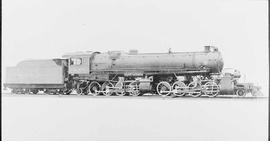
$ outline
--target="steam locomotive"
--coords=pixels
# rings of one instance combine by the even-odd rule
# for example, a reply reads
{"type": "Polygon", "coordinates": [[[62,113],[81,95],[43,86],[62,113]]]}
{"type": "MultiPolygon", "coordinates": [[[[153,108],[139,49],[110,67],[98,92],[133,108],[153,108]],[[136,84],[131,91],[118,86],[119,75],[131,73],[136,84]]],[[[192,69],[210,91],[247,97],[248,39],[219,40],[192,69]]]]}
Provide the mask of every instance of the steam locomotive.
{"type": "Polygon", "coordinates": [[[102,53],[89,51],[83,52],[76,52],[64,54],[61,59],[33,60],[28,60],[20,62],[16,67],[7,67],[6,80],[4,87],[12,89],[12,93],[22,94],[25,93],[36,94],[40,91],[49,94],[64,94],[68,95],[74,93],[81,95],[90,95],[94,96],[101,95],[109,96],[113,95],[122,96],[126,95],[139,96],[148,93],[157,94],[163,96],[184,96],[199,97],[203,95],[210,97],[214,97],[218,95],[231,95],[245,96],[248,92],[255,96],[259,89],[251,83],[239,83],[238,80],[241,76],[239,71],[235,70],[231,73],[222,73],[223,67],[223,60],[221,54],[216,47],[210,46],[205,46],[203,51],[197,52],[170,52],[164,53],[140,53],[136,50],[131,50],[127,53],[119,51],[111,51],[102,53]]]}

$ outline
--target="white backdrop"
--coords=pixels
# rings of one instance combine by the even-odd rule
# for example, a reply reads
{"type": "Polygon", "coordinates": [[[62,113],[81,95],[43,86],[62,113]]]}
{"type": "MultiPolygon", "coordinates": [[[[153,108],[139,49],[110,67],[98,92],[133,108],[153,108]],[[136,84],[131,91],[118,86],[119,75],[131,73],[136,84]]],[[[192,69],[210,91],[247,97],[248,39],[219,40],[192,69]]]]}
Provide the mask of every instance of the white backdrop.
{"type": "MultiPolygon", "coordinates": [[[[205,45],[213,45],[218,47],[222,54],[226,67],[239,69],[246,76],[246,80],[262,86],[264,95],[268,95],[268,31],[267,0],[210,0],[198,1],[144,0],[127,1],[121,0],[7,0],[2,0],[2,7],[2,52],[2,75],[5,75],[5,67],[16,65],[20,60],[29,59],[59,58],[67,52],[92,50],[102,52],[110,50],[122,50],[137,49],[141,52],[167,52],[170,47],[174,51],[201,51],[205,45]]],[[[22,140],[31,141],[57,141],[61,140],[72,141],[76,140],[89,141],[100,141],[111,140],[124,141],[153,140],[157,141],[166,140],[186,140],[194,141],[203,140],[212,141],[267,140],[268,114],[267,99],[244,99],[174,98],[125,97],[123,98],[115,97],[63,96],[39,95],[34,96],[28,95],[8,95],[3,94],[2,113],[3,140],[8,141],[22,140]]]]}
{"type": "Polygon", "coordinates": [[[101,0],[97,1],[83,0],[17,0],[3,0],[2,50],[2,63],[3,65],[2,72],[5,76],[5,67],[15,65],[20,61],[26,59],[57,58],[66,52],[90,50],[95,51],[122,50],[137,49],[141,52],[167,52],[169,47],[174,51],[198,51],[203,50],[203,46],[208,45],[213,45],[218,47],[222,53],[226,67],[236,68],[246,75],[246,81],[253,82],[263,87],[263,93],[268,95],[268,32],[267,1],[261,0],[247,0],[243,1],[237,0],[226,1],[220,0],[195,1],[147,0],[126,1],[122,0],[101,0]]]}

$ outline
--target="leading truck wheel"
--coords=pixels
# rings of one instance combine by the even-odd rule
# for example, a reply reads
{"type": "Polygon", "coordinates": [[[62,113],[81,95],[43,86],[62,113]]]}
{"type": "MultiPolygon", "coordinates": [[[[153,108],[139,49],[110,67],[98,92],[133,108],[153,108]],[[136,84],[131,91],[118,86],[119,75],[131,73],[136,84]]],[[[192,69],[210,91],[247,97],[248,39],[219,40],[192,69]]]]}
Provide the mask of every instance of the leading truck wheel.
{"type": "Polygon", "coordinates": [[[238,89],[236,92],[236,94],[240,97],[244,97],[246,94],[244,89],[238,89]]]}
{"type": "Polygon", "coordinates": [[[171,87],[169,83],[165,81],[161,81],[163,82],[158,83],[157,88],[156,86],[157,92],[158,94],[162,96],[169,96],[167,95],[171,94],[171,87]]]}

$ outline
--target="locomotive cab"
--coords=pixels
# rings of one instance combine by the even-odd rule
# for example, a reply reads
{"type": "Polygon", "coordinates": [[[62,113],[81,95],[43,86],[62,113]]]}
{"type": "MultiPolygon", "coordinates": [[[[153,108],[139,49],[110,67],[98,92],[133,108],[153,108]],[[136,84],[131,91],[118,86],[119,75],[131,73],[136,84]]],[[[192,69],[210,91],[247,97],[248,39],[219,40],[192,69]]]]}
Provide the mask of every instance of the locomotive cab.
{"type": "Polygon", "coordinates": [[[77,74],[89,74],[91,69],[91,60],[93,59],[94,55],[98,53],[99,52],[92,52],[89,51],[85,52],[77,52],[64,54],[62,57],[68,59],[68,63],[69,67],[68,73],[72,75],[77,74]]]}

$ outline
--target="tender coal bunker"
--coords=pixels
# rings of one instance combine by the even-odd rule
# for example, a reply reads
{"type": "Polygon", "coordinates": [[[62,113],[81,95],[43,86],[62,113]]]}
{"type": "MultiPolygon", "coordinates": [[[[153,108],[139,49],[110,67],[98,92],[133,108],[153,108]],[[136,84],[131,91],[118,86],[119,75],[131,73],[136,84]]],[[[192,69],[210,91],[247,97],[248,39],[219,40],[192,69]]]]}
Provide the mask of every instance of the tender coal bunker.
{"type": "Polygon", "coordinates": [[[61,66],[62,64],[62,59],[52,59],[57,65],[61,66]]]}

